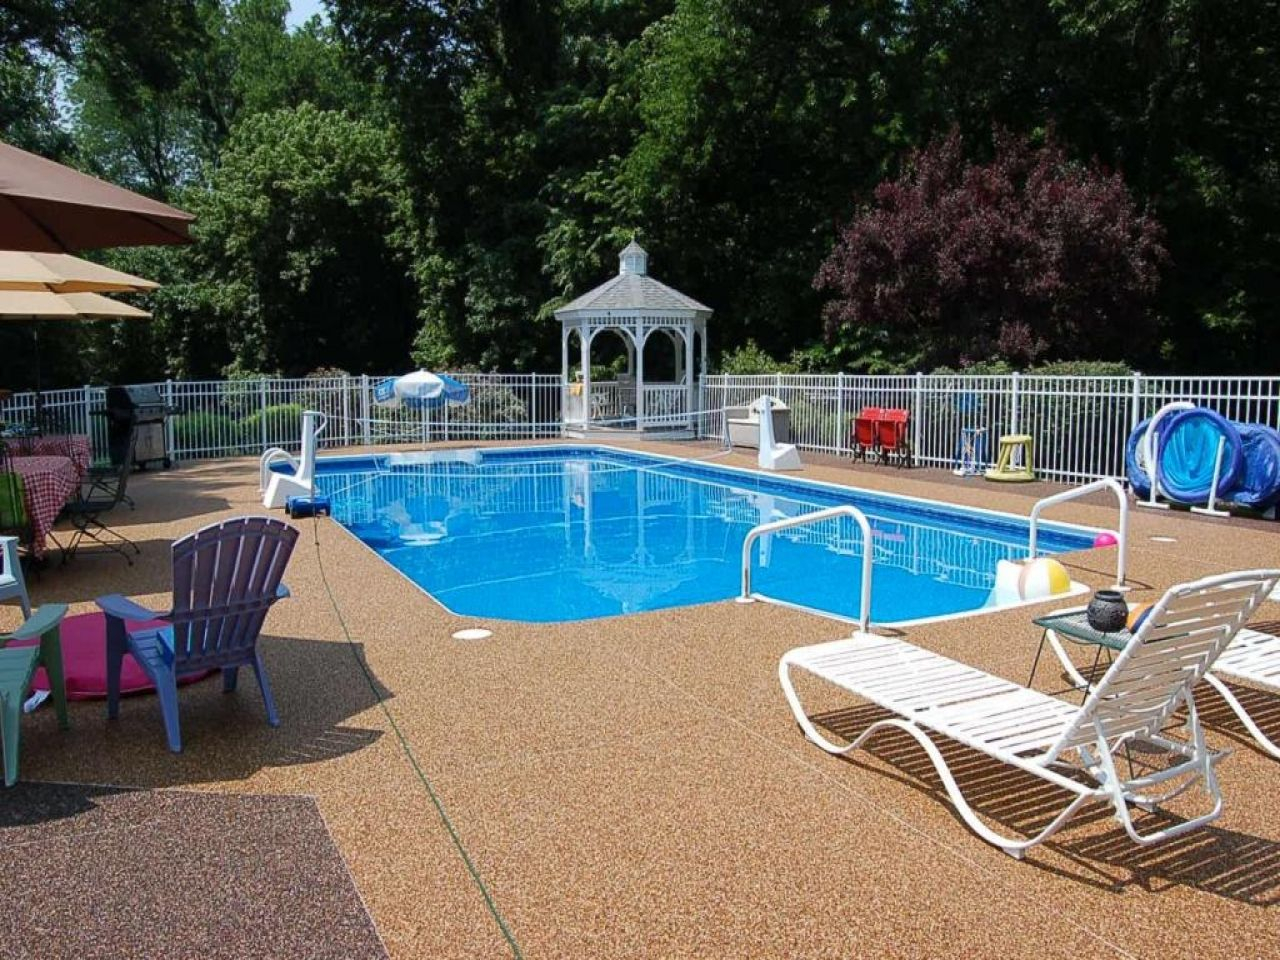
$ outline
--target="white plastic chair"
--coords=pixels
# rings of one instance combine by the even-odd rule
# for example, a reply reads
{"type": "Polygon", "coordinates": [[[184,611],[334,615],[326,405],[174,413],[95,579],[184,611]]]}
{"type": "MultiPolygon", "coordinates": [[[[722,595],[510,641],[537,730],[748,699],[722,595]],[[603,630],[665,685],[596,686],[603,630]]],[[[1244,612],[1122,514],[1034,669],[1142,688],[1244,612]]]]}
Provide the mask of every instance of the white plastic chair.
{"type": "Polygon", "coordinates": [[[0,602],[18,599],[25,618],[30,618],[32,609],[18,554],[18,538],[13,536],[0,536],[0,555],[3,559],[3,570],[0,574],[0,602]]]}
{"type": "Polygon", "coordinates": [[[1109,802],[1131,840],[1144,845],[1175,837],[1217,819],[1224,804],[1213,767],[1223,755],[1207,748],[1191,692],[1280,580],[1280,570],[1257,570],[1212,577],[1170,588],[1081,705],[1074,705],[893,638],[860,633],[849,639],[798,648],[785,653],[779,665],[779,679],[796,720],[808,738],[830,754],[850,753],[887,728],[905,731],[926,751],[960,817],[978,836],[1018,858],[1057,832],[1086,802],[1109,802]],[[1027,839],[1006,837],[989,828],[969,805],[929,730],[1050,783],[1074,797],[1038,834],[1027,839]],[[871,724],[849,743],[835,743],[823,736],[804,711],[791,679],[791,670],[800,668],[896,714],[871,724]],[[1130,804],[1150,810],[1198,784],[1202,786],[1212,803],[1209,812],[1144,834],[1131,819],[1130,804]],[[1152,773],[1120,775],[1116,761],[1135,742],[1151,744],[1179,759],[1152,773]],[[1186,708],[1185,739],[1171,740],[1166,731],[1179,708],[1186,708]]]}

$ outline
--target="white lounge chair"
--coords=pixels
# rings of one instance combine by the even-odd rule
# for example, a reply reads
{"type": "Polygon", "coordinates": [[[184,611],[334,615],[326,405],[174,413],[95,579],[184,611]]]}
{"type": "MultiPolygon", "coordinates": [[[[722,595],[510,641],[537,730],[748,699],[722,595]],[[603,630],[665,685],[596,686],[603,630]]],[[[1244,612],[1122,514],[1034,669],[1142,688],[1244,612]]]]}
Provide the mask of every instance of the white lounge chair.
{"type": "Polygon", "coordinates": [[[1222,681],[1223,677],[1240,680],[1268,688],[1280,695],[1280,637],[1250,629],[1242,629],[1227,649],[1218,659],[1205,679],[1223,698],[1265,752],[1280,760],[1280,746],[1263,732],[1234,694],[1222,681]]]}
{"type": "Polygon", "coordinates": [[[830,754],[851,753],[880,731],[899,728],[912,736],[928,754],[960,816],[980,837],[1018,858],[1057,832],[1082,806],[1091,801],[1110,802],[1129,836],[1139,844],[1153,844],[1209,823],[1220,814],[1223,802],[1212,765],[1223,755],[1207,749],[1191,691],[1279,581],[1280,570],[1257,570],[1212,577],[1170,588],[1081,705],[1073,705],[894,638],[858,633],[849,639],[793,649],[781,658],[778,675],[794,716],[808,738],[830,754]],[[1075,794],[1063,810],[1035,836],[1025,839],[1002,836],[985,825],[966,800],[928,731],[933,731],[1075,794]],[[849,743],[841,744],[825,739],[805,713],[791,679],[792,669],[803,669],[897,715],[871,724],[849,743]],[[1140,834],[1130,816],[1130,802],[1148,810],[1200,783],[1213,803],[1209,812],[1163,829],[1140,834]],[[1139,739],[1183,758],[1162,770],[1123,778],[1117,770],[1116,755],[1139,739]],[[1186,740],[1169,740],[1164,731],[1181,705],[1186,707],[1186,740]]]}

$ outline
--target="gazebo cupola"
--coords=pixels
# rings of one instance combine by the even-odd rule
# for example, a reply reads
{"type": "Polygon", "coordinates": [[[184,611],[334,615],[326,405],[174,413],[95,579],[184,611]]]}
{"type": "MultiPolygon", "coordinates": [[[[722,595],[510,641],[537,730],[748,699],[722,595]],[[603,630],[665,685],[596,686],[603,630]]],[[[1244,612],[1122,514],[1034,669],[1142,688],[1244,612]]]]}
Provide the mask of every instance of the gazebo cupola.
{"type": "Polygon", "coordinates": [[[648,253],[633,239],[619,254],[619,274],[554,312],[562,325],[562,375],[564,386],[563,418],[566,425],[631,427],[639,431],[649,427],[672,429],[683,419],[692,428],[696,411],[697,370],[706,370],[706,323],[713,310],[651,277],[648,272],[648,253]],[[627,373],[614,382],[591,384],[591,344],[598,334],[611,331],[622,338],[627,352],[627,373]],[[661,333],[674,347],[674,377],[670,382],[645,382],[645,346],[652,335],[661,333]],[[581,382],[570,383],[570,341],[577,333],[581,382]],[[695,366],[695,337],[699,342],[700,365],[695,366]]]}

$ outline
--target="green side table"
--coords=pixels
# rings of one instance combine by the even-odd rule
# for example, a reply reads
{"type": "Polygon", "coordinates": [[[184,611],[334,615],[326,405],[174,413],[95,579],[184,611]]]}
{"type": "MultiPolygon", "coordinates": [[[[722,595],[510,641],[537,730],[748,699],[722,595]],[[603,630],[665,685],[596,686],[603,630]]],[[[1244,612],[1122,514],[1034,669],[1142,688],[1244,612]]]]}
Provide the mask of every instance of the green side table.
{"type": "Polygon", "coordinates": [[[1098,631],[1089,625],[1085,606],[1055,612],[1032,620],[1034,624],[1041,627],[1043,632],[1028,682],[1030,686],[1047,642],[1057,657],[1074,687],[1087,695],[1092,684],[1073,663],[1062,644],[1062,638],[1079,645],[1094,647],[1094,657],[1090,672],[1095,677],[1103,655],[1110,662],[1112,654],[1123,649],[1133,635],[1126,629],[1106,633],[1098,631]]]}

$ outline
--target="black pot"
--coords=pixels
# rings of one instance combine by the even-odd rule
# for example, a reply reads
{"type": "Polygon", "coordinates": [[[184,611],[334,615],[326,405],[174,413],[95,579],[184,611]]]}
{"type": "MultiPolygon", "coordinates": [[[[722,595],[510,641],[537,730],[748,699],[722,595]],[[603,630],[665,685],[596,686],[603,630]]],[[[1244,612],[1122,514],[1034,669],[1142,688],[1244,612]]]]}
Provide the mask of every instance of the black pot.
{"type": "Polygon", "coordinates": [[[1117,632],[1125,627],[1128,614],[1128,606],[1120,592],[1113,590],[1098,590],[1088,605],[1086,615],[1089,626],[1102,633],[1117,632]]]}

